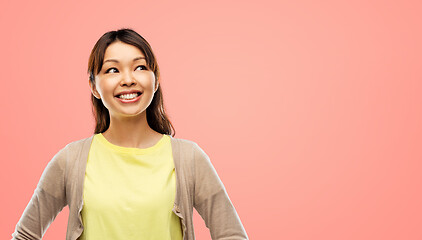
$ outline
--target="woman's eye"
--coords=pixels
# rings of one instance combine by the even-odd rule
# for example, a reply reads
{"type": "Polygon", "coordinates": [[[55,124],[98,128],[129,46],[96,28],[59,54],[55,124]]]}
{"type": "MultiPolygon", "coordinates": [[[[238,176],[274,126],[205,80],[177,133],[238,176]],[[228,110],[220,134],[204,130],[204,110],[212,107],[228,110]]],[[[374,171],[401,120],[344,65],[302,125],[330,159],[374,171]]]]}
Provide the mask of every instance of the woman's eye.
{"type": "MultiPolygon", "coordinates": [[[[114,68],[111,68],[107,69],[105,73],[110,73],[110,71],[111,70],[115,69],[116,71],[117,69],[113,67],[114,68]]],[[[140,65],[136,67],[136,69],[140,67],[142,67],[146,70],[147,69],[146,66],[142,65],[140,65]]],[[[113,73],[115,72],[111,72],[112,73],[113,73]]]]}
{"type": "Polygon", "coordinates": [[[118,70],[115,68],[109,68],[108,71],[107,69],[105,73],[109,73],[110,70],[114,69],[118,70]]]}
{"type": "Polygon", "coordinates": [[[147,69],[146,66],[142,65],[138,65],[140,66],[137,66],[137,68],[140,67],[144,67],[142,68],[147,69]]]}

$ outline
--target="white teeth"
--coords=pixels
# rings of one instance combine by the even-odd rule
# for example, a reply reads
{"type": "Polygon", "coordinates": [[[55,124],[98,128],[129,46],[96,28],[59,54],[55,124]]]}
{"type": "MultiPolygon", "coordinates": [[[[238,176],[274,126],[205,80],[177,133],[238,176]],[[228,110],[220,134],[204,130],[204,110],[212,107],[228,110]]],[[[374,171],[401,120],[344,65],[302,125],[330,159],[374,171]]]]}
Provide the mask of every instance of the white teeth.
{"type": "Polygon", "coordinates": [[[120,95],[119,98],[126,99],[132,99],[138,96],[138,94],[136,93],[130,93],[132,94],[128,94],[120,95]]]}

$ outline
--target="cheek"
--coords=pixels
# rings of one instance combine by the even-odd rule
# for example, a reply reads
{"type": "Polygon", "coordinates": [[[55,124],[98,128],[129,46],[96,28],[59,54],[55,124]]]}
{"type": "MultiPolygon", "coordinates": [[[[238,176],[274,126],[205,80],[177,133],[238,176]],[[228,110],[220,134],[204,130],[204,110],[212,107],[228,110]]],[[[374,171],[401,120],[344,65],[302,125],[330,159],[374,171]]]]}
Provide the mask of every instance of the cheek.
{"type": "Polygon", "coordinates": [[[111,83],[107,81],[103,81],[100,83],[99,84],[97,88],[97,91],[103,96],[109,95],[109,94],[113,92],[113,88],[112,84],[109,84],[111,83]]]}
{"type": "Polygon", "coordinates": [[[154,88],[156,80],[155,79],[155,75],[152,71],[149,75],[149,77],[152,87],[154,88]]]}
{"type": "Polygon", "coordinates": [[[140,81],[141,83],[145,88],[152,89],[154,88],[155,81],[155,77],[154,73],[150,72],[146,73],[143,73],[141,77],[140,75],[140,81]]]}

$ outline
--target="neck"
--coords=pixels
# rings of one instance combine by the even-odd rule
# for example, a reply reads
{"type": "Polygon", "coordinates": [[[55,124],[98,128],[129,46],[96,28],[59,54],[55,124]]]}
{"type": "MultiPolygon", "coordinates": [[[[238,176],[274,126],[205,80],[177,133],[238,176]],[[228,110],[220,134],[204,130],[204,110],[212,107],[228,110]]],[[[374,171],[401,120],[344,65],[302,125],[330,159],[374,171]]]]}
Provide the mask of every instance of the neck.
{"type": "Polygon", "coordinates": [[[157,139],[158,139],[163,135],[151,129],[148,123],[146,117],[146,110],[143,113],[135,117],[116,117],[110,116],[110,126],[106,131],[102,133],[105,138],[110,142],[116,145],[125,147],[140,148],[144,148],[149,147],[154,145],[157,139]]]}

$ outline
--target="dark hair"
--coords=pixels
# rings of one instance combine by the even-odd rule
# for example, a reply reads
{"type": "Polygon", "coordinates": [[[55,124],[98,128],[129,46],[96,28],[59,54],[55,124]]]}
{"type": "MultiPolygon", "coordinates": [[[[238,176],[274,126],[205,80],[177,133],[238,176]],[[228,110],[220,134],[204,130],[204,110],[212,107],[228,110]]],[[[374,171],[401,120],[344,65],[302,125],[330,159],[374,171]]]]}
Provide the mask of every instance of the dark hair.
{"type": "MultiPolygon", "coordinates": [[[[143,37],[133,30],[129,28],[122,28],[116,31],[110,31],[106,33],[98,40],[93,48],[89,57],[88,66],[89,81],[91,82],[92,86],[95,86],[95,77],[101,70],[103,64],[105,52],[108,46],[113,42],[118,41],[135,46],[143,52],[148,68],[154,72],[155,77],[155,81],[159,81],[159,69],[157,61],[149,44],[143,37]]],[[[150,104],[146,110],[147,121],[149,126],[154,130],[160,133],[175,136],[175,129],[166,115],[163,100],[163,96],[161,88],[161,83],[158,87],[150,104]]],[[[91,92],[92,112],[96,121],[95,134],[104,132],[109,128],[110,122],[110,117],[108,109],[103,104],[101,99],[97,99],[91,92]]]]}

